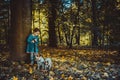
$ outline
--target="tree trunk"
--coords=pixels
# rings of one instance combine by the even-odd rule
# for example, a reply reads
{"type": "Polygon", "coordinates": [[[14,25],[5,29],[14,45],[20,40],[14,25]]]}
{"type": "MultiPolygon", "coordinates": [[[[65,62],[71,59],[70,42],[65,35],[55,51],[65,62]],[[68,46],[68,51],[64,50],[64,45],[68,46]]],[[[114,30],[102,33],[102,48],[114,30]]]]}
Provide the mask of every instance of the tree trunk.
{"type": "Polygon", "coordinates": [[[55,24],[57,12],[56,11],[56,7],[57,3],[56,5],[57,1],[55,0],[49,0],[51,6],[49,8],[50,13],[49,14],[49,23],[48,21],[49,27],[49,47],[57,47],[57,37],[55,27],[56,29],[55,24]]]}
{"type": "Polygon", "coordinates": [[[98,40],[97,37],[98,39],[97,32],[98,29],[97,26],[96,16],[97,18],[96,13],[96,1],[95,0],[91,0],[92,2],[92,17],[93,23],[92,34],[93,32],[92,41],[92,46],[98,46],[98,40]]]}
{"type": "Polygon", "coordinates": [[[77,29],[78,34],[77,32],[76,37],[76,42],[79,46],[80,44],[80,25],[78,26],[76,25],[80,23],[79,19],[80,20],[79,14],[80,10],[80,7],[83,2],[82,0],[80,3],[80,0],[75,0],[76,2],[77,7],[78,7],[76,15],[76,20],[75,18],[76,22],[75,20],[75,25],[77,29]]]}
{"type": "Polygon", "coordinates": [[[11,22],[10,35],[9,33],[10,37],[9,40],[10,46],[11,58],[14,60],[20,61],[22,60],[26,60],[26,56],[27,56],[25,52],[26,44],[26,39],[31,30],[31,0],[11,0],[11,22]]]}
{"type": "Polygon", "coordinates": [[[80,27],[79,26],[77,27],[78,33],[76,35],[76,44],[80,45],[80,27]]]}
{"type": "Polygon", "coordinates": [[[75,30],[76,26],[73,26],[72,34],[70,36],[70,41],[69,48],[72,48],[73,44],[73,35],[74,37],[75,33],[76,28],[75,30]]]}
{"type": "Polygon", "coordinates": [[[57,29],[58,33],[58,36],[60,44],[62,43],[61,33],[60,32],[60,28],[58,24],[58,31],[57,29]]]}

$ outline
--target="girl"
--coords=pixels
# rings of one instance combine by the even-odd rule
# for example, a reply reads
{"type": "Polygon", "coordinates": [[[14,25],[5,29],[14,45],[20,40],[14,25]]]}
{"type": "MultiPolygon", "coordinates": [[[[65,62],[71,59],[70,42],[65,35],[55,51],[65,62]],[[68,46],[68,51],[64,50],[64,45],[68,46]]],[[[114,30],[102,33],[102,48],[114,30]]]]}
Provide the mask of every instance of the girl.
{"type": "Polygon", "coordinates": [[[28,36],[27,41],[27,45],[26,52],[29,53],[30,53],[31,66],[32,65],[33,65],[35,60],[35,56],[39,55],[38,54],[38,49],[39,39],[38,35],[40,34],[40,30],[37,28],[36,27],[33,31],[33,33],[28,36]]]}

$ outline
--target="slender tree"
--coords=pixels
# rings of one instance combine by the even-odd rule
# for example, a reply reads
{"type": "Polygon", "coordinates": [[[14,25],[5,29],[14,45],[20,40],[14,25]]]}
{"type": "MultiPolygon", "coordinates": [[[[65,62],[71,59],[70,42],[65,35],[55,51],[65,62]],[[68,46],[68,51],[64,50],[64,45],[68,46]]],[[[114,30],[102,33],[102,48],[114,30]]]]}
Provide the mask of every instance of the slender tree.
{"type": "Polygon", "coordinates": [[[92,6],[92,18],[93,22],[92,31],[93,36],[92,34],[92,46],[98,46],[98,36],[97,32],[98,32],[97,20],[96,7],[96,0],[91,0],[92,6]]]}
{"type": "Polygon", "coordinates": [[[57,47],[57,40],[56,29],[55,31],[56,27],[55,24],[57,13],[56,9],[58,1],[59,0],[49,0],[50,5],[49,8],[49,12],[50,10],[49,15],[49,23],[48,21],[49,29],[49,47],[57,47]]]}
{"type": "Polygon", "coordinates": [[[80,19],[79,18],[80,6],[82,5],[83,1],[80,2],[80,0],[75,0],[78,10],[77,8],[76,18],[75,20],[76,20],[74,23],[77,29],[76,40],[76,42],[79,46],[80,44],[80,24],[78,27],[77,24],[78,24],[80,19]]]}

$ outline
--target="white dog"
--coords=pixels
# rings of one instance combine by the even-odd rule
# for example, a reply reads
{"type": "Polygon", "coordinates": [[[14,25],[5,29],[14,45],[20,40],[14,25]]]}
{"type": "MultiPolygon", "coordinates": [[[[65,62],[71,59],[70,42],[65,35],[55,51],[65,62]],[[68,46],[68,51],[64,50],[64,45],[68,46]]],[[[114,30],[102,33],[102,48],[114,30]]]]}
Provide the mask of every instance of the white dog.
{"type": "Polygon", "coordinates": [[[42,56],[38,57],[40,56],[36,56],[37,66],[38,71],[40,69],[42,69],[43,71],[44,67],[44,58],[42,56]]]}
{"type": "Polygon", "coordinates": [[[50,70],[52,66],[52,62],[51,58],[45,58],[45,59],[41,56],[36,56],[37,66],[38,71],[39,69],[43,70],[48,71],[50,70]]]}
{"type": "Polygon", "coordinates": [[[51,58],[46,58],[45,60],[45,64],[44,69],[49,71],[50,70],[52,66],[52,62],[51,58]]]}

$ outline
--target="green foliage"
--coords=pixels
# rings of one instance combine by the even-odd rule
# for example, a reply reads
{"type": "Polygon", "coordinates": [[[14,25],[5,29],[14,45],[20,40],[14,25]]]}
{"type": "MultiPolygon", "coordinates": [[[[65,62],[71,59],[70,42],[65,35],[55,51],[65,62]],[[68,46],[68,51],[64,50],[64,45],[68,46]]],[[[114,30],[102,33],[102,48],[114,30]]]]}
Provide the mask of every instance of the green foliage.
{"type": "MultiPolygon", "coordinates": [[[[42,44],[47,43],[48,43],[49,39],[49,35],[48,30],[49,32],[49,25],[48,27],[50,15],[51,13],[50,8],[51,10],[51,5],[55,5],[56,6],[55,9],[57,13],[55,24],[55,28],[57,36],[58,43],[56,44],[70,47],[75,46],[89,46],[93,45],[90,43],[94,42],[94,39],[93,38],[95,37],[97,42],[97,46],[103,46],[111,44],[112,45],[116,45],[120,43],[120,36],[119,38],[120,30],[120,22],[119,24],[120,18],[119,14],[120,10],[120,0],[96,0],[93,5],[92,2],[93,1],[85,0],[80,0],[83,2],[81,2],[78,0],[65,1],[63,0],[60,1],[58,0],[60,2],[54,1],[57,3],[50,3],[49,0],[32,0],[32,28],[38,27],[40,30],[41,31],[40,38],[42,42],[42,44]],[[93,12],[93,7],[94,9],[94,15],[93,12]],[[43,1],[42,3],[39,1],[43,1]],[[91,6],[95,5],[94,6],[94,7],[91,6]]],[[[8,16],[9,11],[8,8],[10,3],[2,1],[2,3],[0,3],[0,10],[1,8],[0,15],[0,30],[1,36],[0,34],[0,39],[5,41],[6,43],[6,37],[8,33],[9,25],[8,21],[10,21],[9,18],[9,14],[8,16]]]]}
{"type": "MultiPolygon", "coordinates": [[[[71,46],[76,44],[76,42],[78,46],[90,46],[92,41],[93,34],[91,29],[97,30],[95,34],[98,36],[96,36],[98,43],[98,45],[104,45],[109,42],[110,44],[110,39],[109,41],[108,37],[111,37],[112,42],[114,40],[120,41],[118,40],[120,39],[115,38],[115,34],[117,34],[118,33],[113,33],[114,30],[117,30],[110,27],[109,29],[109,26],[116,26],[116,27],[118,31],[116,32],[119,32],[117,25],[119,25],[117,17],[118,17],[117,13],[113,13],[113,11],[115,8],[119,9],[119,5],[113,5],[119,2],[118,0],[116,2],[114,1],[107,1],[97,0],[95,3],[95,15],[92,16],[92,2],[90,1],[85,0],[82,2],[82,6],[77,0],[73,0],[70,4],[69,2],[70,6],[69,4],[70,7],[65,9],[65,7],[62,2],[56,7],[57,15],[56,22],[55,20],[56,25],[56,29],[58,44],[66,44],[67,46],[71,46]],[[93,26],[94,22],[95,23],[93,20],[93,16],[97,17],[96,18],[96,29],[93,26]],[[107,14],[110,12],[111,13],[112,14],[107,14]],[[108,25],[106,24],[110,23],[110,25],[108,25]],[[111,3],[112,5],[112,6],[110,5],[111,3]],[[107,12],[105,11],[109,11],[109,12],[107,12]],[[76,40],[78,39],[79,41],[76,40]],[[112,20],[111,18],[112,16],[112,20]],[[108,23],[106,23],[107,21],[108,23]]],[[[42,7],[39,7],[36,5],[37,8],[39,8],[40,12],[38,11],[40,13],[35,13],[38,14],[34,16],[36,19],[39,18],[39,21],[36,25],[39,23],[39,24],[41,31],[43,42],[46,41],[48,41],[48,37],[50,37],[47,35],[48,27],[48,14],[50,14],[48,10],[49,4],[50,3],[45,3],[47,4],[38,5],[42,7]]],[[[66,4],[68,4],[67,2],[66,4]]],[[[65,3],[64,4],[65,6],[65,3]]]]}

